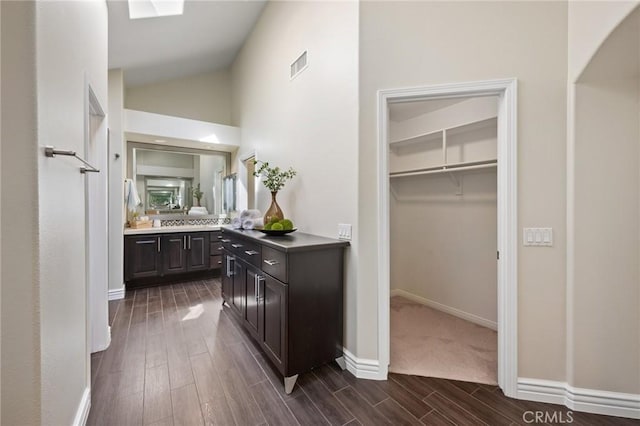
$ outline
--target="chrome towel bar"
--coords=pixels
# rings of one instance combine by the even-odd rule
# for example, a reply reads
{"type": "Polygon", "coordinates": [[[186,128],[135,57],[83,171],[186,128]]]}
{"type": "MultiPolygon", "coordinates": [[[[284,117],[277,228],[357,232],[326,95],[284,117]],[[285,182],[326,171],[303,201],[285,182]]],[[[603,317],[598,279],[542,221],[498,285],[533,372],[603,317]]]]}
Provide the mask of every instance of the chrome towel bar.
{"type": "Polygon", "coordinates": [[[56,150],[55,147],[49,146],[45,146],[45,156],[51,158],[55,157],[56,155],[69,156],[74,157],[83,163],[86,167],[81,167],[80,170],[81,173],[92,172],[98,173],[100,170],[93,166],[83,159],[77,155],[75,151],[56,150]]]}

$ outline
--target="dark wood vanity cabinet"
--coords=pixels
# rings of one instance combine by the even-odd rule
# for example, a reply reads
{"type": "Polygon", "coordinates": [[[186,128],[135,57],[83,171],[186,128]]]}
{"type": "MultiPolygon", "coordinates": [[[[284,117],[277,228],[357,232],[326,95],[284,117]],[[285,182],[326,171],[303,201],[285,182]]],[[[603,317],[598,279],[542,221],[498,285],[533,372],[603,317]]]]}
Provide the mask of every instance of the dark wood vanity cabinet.
{"type": "Polygon", "coordinates": [[[205,232],[182,232],[125,236],[125,282],[133,286],[157,283],[159,278],[179,278],[179,274],[203,272],[222,268],[220,250],[215,253],[211,253],[212,244],[220,245],[219,241],[220,231],[207,231],[205,232]]]}
{"type": "Polygon", "coordinates": [[[186,242],[186,238],[184,234],[168,234],[160,237],[161,243],[160,245],[162,254],[162,274],[170,274],[183,273],[187,272],[186,242]]]}
{"type": "Polygon", "coordinates": [[[203,270],[210,269],[209,249],[209,233],[205,232],[197,232],[199,233],[169,234],[161,237],[161,249],[163,256],[163,273],[167,274],[182,273],[203,270]]]}
{"type": "Polygon", "coordinates": [[[343,259],[346,242],[300,233],[282,237],[268,237],[256,231],[240,231],[223,228],[221,236],[223,251],[222,291],[224,303],[228,305],[233,315],[259,344],[269,359],[284,377],[286,393],[290,393],[299,374],[334,360],[342,361],[342,339],[343,259]]]}
{"type": "Polygon", "coordinates": [[[159,275],[161,246],[160,237],[155,235],[143,236],[130,236],[125,238],[125,253],[127,254],[125,258],[125,277],[132,279],[136,279],[154,277],[159,275]]]}

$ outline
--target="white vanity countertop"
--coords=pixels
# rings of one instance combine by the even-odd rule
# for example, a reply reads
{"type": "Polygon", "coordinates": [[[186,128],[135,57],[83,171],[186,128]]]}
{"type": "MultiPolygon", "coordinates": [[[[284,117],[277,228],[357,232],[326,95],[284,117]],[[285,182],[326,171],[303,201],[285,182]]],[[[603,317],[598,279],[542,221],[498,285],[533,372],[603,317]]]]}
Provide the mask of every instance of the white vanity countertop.
{"type": "Polygon", "coordinates": [[[220,230],[221,226],[219,225],[182,225],[178,226],[171,226],[155,227],[140,229],[124,228],[124,235],[134,235],[155,234],[168,233],[191,232],[215,231],[220,230]]]}

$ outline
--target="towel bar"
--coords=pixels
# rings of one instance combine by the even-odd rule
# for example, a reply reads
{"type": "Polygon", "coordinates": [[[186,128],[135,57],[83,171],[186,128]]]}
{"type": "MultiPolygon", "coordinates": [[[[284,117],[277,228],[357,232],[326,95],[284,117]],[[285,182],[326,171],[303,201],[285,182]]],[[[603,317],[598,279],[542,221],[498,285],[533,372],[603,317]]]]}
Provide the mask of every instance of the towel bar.
{"type": "Polygon", "coordinates": [[[75,151],[56,150],[55,147],[49,146],[45,146],[45,156],[51,158],[55,157],[55,155],[72,156],[82,162],[82,163],[88,167],[81,167],[80,170],[81,173],[92,172],[98,173],[100,170],[93,166],[83,159],[77,155],[75,151]]]}

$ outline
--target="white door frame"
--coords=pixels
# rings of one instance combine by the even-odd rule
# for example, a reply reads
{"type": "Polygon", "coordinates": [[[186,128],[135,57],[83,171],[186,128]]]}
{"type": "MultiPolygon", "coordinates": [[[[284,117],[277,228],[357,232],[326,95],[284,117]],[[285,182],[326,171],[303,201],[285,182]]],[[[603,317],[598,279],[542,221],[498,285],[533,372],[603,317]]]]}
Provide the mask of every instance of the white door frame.
{"type": "Polygon", "coordinates": [[[87,313],[89,354],[104,350],[110,345],[110,329],[108,321],[108,205],[108,164],[107,157],[108,147],[106,114],[98,98],[94,92],[87,78],[85,88],[85,158],[101,171],[97,173],[88,173],[85,179],[85,197],[86,207],[85,230],[87,297],[87,313]],[[92,133],[92,122],[95,118],[100,123],[92,133]]]}
{"type": "Polygon", "coordinates": [[[498,137],[497,198],[498,226],[497,245],[499,253],[498,271],[498,384],[506,396],[515,397],[517,392],[517,347],[517,246],[518,242],[517,221],[517,79],[501,79],[484,81],[456,83],[410,88],[383,90],[378,92],[378,219],[379,226],[378,269],[378,329],[379,379],[386,379],[390,357],[390,231],[388,159],[388,105],[394,103],[460,97],[487,96],[499,96],[498,118],[498,137]]]}

